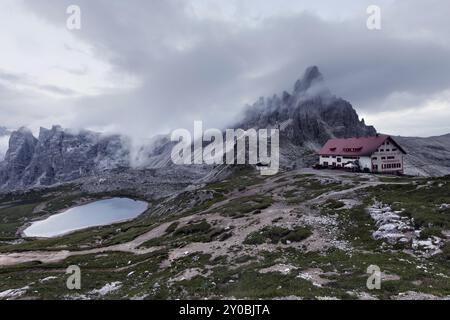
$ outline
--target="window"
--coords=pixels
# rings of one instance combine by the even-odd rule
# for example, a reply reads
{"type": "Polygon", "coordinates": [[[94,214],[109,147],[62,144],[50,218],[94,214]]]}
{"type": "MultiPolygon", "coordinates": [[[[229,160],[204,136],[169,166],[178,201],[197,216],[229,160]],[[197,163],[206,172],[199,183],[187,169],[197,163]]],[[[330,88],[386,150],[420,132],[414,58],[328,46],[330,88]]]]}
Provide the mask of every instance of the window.
{"type": "Polygon", "coordinates": [[[384,152],[384,149],[380,149],[380,152],[384,152]]]}
{"type": "Polygon", "coordinates": [[[362,150],[364,148],[362,147],[355,147],[351,148],[343,148],[343,151],[346,152],[358,152],[362,150]]]}
{"type": "Polygon", "coordinates": [[[388,156],[387,158],[388,160],[392,160],[396,158],[393,156],[388,156]]]}
{"type": "Polygon", "coordinates": [[[397,149],[395,148],[393,148],[392,151],[397,151],[397,149]]]}
{"type": "Polygon", "coordinates": [[[324,162],[323,164],[324,166],[328,166],[329,165],[328,162],[324,162]]]}
{"type": "Polygon", "coordinates": [[[383,157],[380,159],[385,160],[386,160],[386,157],[383,157]]]}
{"type": "Polygon", "coordinates": [[[390,149],[386,149],[386,152],[390,152],[390,149]]]}
{"type": "Polygon", "coordinates": [[[377,157],[373,157],[372,160],[378,160],[378,158],[377,157]]]}
{"type": "Polygon", "coordinates": [[[342,161],[341,157],[340,159],[339,157],[337,160],[338,163],[341,163],[342,161]]]}

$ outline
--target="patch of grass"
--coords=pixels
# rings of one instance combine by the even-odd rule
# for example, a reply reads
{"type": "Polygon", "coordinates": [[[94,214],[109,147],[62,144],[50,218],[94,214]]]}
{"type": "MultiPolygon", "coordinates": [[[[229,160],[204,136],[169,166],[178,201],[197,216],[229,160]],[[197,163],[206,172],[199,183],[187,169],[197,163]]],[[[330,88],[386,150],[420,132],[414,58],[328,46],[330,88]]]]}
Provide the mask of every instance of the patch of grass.
{"type": "Polygon", "coordinates": [[[244,255],[242,256],[241,256],[235,259],[233,262],[237,264],[243,264],[256,259],[255,257],[248,255],[244,255]]]}
{"type": "Polygon", "coordinates": [[[420,237],[422,240],[430,238],[434,236],[443,238],[442,237],[442,229],[437,227],[425,227],[425,228],[421,230],[420,237]]]}
{"type": "Polygon", "coordinates": [[[218,210],[222,215],[235,218],[239,218],[244,216],[250,213],[258,214],[263,210],[271,206],[273,202],[272,198],[268,196],[262,196],[257,195],[253,196],[248,196],[235,199],[231,201],[222,207],[218,210]]]}
{"type": "Polygon", "coordinates": [[[33,240],[27,239],[24,243],[13,245],[6,245],[0,246],[0,252],[18,252],[34,250],[48,250],[48,251],[65,249],[70,250],[77,250],[89,248],[94,248],[122,243],[133,240],[133,239],[159,225],[159,218],[144,214],[140,217],[132,221],[100,227],[98,227],[82,230],[65,236],[40,240],[33,240]]]}
{"type": "Polygon", "coordinates": [[[438,179],[430,179],[425,181],[421,184],[389,185],[385,185],[371,188],[370,190],[377,200],[390,205],[395,210],[400,210],[405,209],[403,214],[414,219],[415,228],[432,228],[434,231],[439,230],[450,230],[450,215],[444,214],[439,210],[440,205],[444,203],[450,203],[450,181],[444,177],[438,179]]]}
{"type": "Polygon", "coordinates": [[[378,178],[380,182],[389,183],[397,183],[408,182],[412,182],[416,180],[420,181],[422,179],[415,177],[389,176],[378,176],[378,178]]]}
{"type": "Polygon", "coordinates": [[[266,177],[262,176],[251,166],[246,166],[238,165],[233,167],[232,168],[233,172],[230,178],[219,182],[208,184],[206,188],[220,192],[222,194],[227,194],[231,192],[239,189],[243,190],[243,189],[263,182],[266,177]]]}
{"type": "Polygon", "coordinates": [[[308,281],[298,278],[294,275],[284,275],[277,273],[270,273],[262,274],[257,271],[248,269],[244,269],[236,280],[230,279],[234,282],[229,283],[221,290],[225,296],[231,296],[239,299],[246,298],[267,299],[275,297],[280,297],[293,295],[300,296],[306,299],[313,299],[320,294],[321,290],[315,287],[308,281]]]}
{"type": "Polygon", "coordinates": [[[172,200],[168,203],[163,204],[166,206],[173,207],[177,208],[180,212],[176,212],[179,214],[188,215],[204,211],[208,209],[214,204],[225,199],[225,196],[220,192],[216,190],[211,190],[208,186],[206,188],[194,191],[187,191],[182,193],[178,195],[172,200]],[[205,194],[211,197],[204,199],[205,194]],[[178,209],[179,208],[184,208],[182,209],[178,209]]]}
{"type": "Polygon", "coordinates": [[[171,233],[174,232],[177,228],[179,224],[179,223],[180,222],[176,221],[174,222],[168,226],[165,232],[167,233],[171,233]]]}
{"type": "Polygon", "coordinates": [[[15,237],[17,230],[33,217],[33,210],[38,203],[33,203],[29,204],[25,204],[17,205],[0,209],[0,237],[5,237],[3,238],[11,237],[11,238],[15,237]]]}
{"type": "MultiPolygon", "coordinates": [[[[65,208],[72,206],[80,201],[94,200],[117,196],[125,196],[118,193],[105,194],[87,195],[81,192],[76,185],[64,185],[52,188],[33,190],[0,195],[1,202],[0,209],[0,238],[7,240],[13,240],[18,229],[33,219],[43,218],[49,214],[55,213],[65,208]],[[33,212],[39,206],[40,210],[33,212]]],[[[14,245],[4,244],[0,245],[0,252],[36,250],[58,250],[62,248],[76,250],[101,246],[119,243],[123,241],[129,241],[149,230],[154,225],[157,220],[149,216],[148,212],[136,219],[128,222],[93,228],[78,231],[62,237],[42,240],[26,239],[24,243],[14,245]]]]}
{"type": "Polygon", "coordinates": [[[293,184],[296,188],[288,191],[283,194],[283,196],[286,200],[288,204],[295,205],[315,198],[319,196],[328,192],[335,191],[341,191],[353,187],[353,185],[349,184],[343,184],[339,181],[322,181],[308,177],[304,177],[293,184]]]}
{"type": "Polygon", "coordinates": [[[287,243],[288,241],[293,242],[300,242],[306,239],[312,235],[312,231],[308,228],[302,227],[296,227],[286,235],[280,240],[283,243],[287,243]]]}
{"type": "Polygon", "coordinates": [[[215,240],[222,241],[231,235],[222,228],[212,226],[205,220],[189,224],[178,228],[174,227],[174,231],[158,238],[152,239],[143,243],[140,247],[146,248],[158,246],[175,247],[181,247],[189,243],[201,242],[205,243],[214,241],[215,240]]]}
{"type": "Polygon", "coordinates": [[[180,236],[193,234],[198,233],[205,233],[206,231],[210,231],[211,227],[211,225],[205,220],[202,221],[198,223],[188,224],[182,227],[181,227],[174,232],[174,236],[180,236]]]}
{"type": "Polygon", "coordinates": [[[339,209],[345,206],[345,205],[342,201],[333,199],[330,199],[325,202],[324,207],[328,209],[335,210],[339,209]]]}
{"type": "Polygon", "coordinates": [[[450,242],[447,242],[442,249],[441,257],[448,262],[450,262],[450,242]]]}
{"type": "Polygon", "coordinates": [[[350,209],[342,209],[338,211],[338,220],[340,233],[338,237],[341,239],[348,241],[358,248],[372,250],[378,250],[381,242],[377,241],[372,238],[372,233],[375,228],[374,222],[367,211],[367,207],[371,204],[371,198],[366,196],[361,204],[350,209]]]}

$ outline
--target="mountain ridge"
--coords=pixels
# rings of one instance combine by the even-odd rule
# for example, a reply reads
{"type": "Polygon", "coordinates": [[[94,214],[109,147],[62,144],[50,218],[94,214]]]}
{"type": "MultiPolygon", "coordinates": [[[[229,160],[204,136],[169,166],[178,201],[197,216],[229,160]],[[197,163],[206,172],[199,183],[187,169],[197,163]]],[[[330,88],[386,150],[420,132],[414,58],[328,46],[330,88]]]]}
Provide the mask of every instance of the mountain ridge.
{"type": "MultiPolygon", "coordinates": [[[[107,135],[87,130],[74,131],[54,125],[51,129],[41,128],[38,137],[34,137],[30,130],[23,128],[12,132],[6,131],[10,136],[9,147],[4,160],[0,162],[0,191],[5,191],[63,183],[85,178],[93,185],[100,175],[116,188],[121,189],[120,183],[113,180],[119,177],[129,185],[138,180],[145,184],[138,170],[159,169],[169,173],[172,182],[176,182],[178,171],[185,184],[190,179],[194,182],[205,177],[223,178],[224,168],[201,166],[177,167],[171,161],[171,151],[174,144],[167,135],[158,136],[136,149],[129,138],[121,135],[107,135]],[[117,169],[122,170],[121,174],[117,176],[117,169]]],[[[280,132],[280,167],[287,170],[310,166],[317,161],[316,151],[330,138],[342,138],[358,136],[372,136],[378,133],[373,126],[369,126],[360,118],[350,102],[333,95],[327,87],[323,76],[316,65],[305,70],[303,77],[296,81],[291,92],[284,91],[280,96],[274,95],[268,98],[260,98],[252,105],[246,107],[240,120],[232,127],[247,130],[251,128],[260,129],[278,128],[280,132]]],[[[405,161],[408,173],[420,175],[442,175],[450,173],[450,164],[445,160],[450,158],[450,134],[439,137],[421,138],[412,138],[398,137],[399,143],[404,144],[410,152],[405,161]],[[420,151],[426,146],[430,146],[427,152],[420,151]]]]}

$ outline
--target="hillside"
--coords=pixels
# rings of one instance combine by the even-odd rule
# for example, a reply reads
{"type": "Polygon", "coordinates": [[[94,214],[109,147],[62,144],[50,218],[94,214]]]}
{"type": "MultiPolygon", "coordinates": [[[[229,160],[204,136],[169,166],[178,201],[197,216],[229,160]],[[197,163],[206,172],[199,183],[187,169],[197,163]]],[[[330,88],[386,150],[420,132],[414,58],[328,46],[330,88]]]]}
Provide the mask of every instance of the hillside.
{"type": "Polygon", "coordinates": [[[350,175],[333,171],[316,171],[303,169],[264,178],[252,170],[242,170],[221,183],[206,184],[157,201],[148,198],[150,209],[134,221],[83,230],[59,238],[41,239],[21,239],[16,233],[24,223],[53,214],[62,208],[119,194],[85,194],[76,185],[1,197],[0,218],[0,271],[3,280],[0,284],[0,299],[272,299],[449,299],[450,222],[448,218],[450,186],[449,177],[436,179],[381,177],[364,174],[350,175]],[[65,267],[78,264],[82,271],[82,289],[77,291],[67,291],[65,267]],[[369,290],[366,285],[369,265],[377,265],[382,272],[381,290],[369,290]]]}
{"type": "Polygon", "coordinates": [[[406,173],[411,175],[426,176],[441,176],[450,174],[450,134],[440,136],[424,138],[414,137],[394,137],[396,141],[404,147],[408,154],[405,158],[405,163],[406,173]]]}
{"type": "MultiPolygon", "coordinates": [[[[78,132],[56,126],[49,129],[41,128],[39,136],[35,137],[25,128],[12,132],[9,145],[4,161],[0,163],[0,189],[5,191],[40,186],[48,186],[72,181],[82,178],[90,179],[103,175],[110,176],[119,169],[123,172],[129,171],[155,169],[167,171],[176,176],[177,167],[173,165],[170,157],[173,144],[166,136],[156,136],[136,151],[127,137],[116,135],[104,135],[86,130],[78,132]]],[[[325,85],[323,77],[316,66],[307,69],[303,77],[297,81],[291,93],[284,92],[282,97],[275,96],[267,99],[261,98],[253,105],[248,107],[242,116],[242,120],[230,128],[279,128],[281,132],[280,141],[280,166],[285,169],[299,168],[312,165],[316,160],[314,153],[327,139],[334,137],[363,136],[376,134],[376,130],[360,119],[350,103],[331,94],[325,85]]],[[[193,183],[202,172],[204,177],[216,176],[215,168],[200,166],[193,166],[182,169],[183,173],[192,169],[193,183]]]]}

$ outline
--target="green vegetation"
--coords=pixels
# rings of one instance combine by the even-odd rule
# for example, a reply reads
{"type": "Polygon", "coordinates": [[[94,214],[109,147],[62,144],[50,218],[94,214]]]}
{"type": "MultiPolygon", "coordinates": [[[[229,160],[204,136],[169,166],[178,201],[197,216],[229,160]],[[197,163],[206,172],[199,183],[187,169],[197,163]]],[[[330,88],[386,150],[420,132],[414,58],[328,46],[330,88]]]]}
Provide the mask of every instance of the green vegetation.
{"type": "Polygon", "coordinates": [[[330,199],[325,202],[324,206],[326,209],[335,210],[340,209],[346,205],[341,201],[333,199],[330,199]]]}
{"type": "Polygon", "coordinates": [[[450,230],[450,215],[444,214],[440,208],[441,204],[450,204],[450,179],[446,177],[431,179],[420,184],[387,185],[371,188],[370,191],[376,198],[384,203],[390,204],[394,210],[400,210],[404,209],[404,215],[414,219],[415,228],[432,228],[425,232],[431,232],[435,233],[440,230],[450,230]]]}
{"type": "MultiPolygon", "coordinates": [[[[396,177],[388,178],[393,183],[351,192],[360,204],[348,210],[342,201],[323,198],[323,202],[314,200],[314,206],[302,203],[326,193],[351,188],[356,184],[339,183],[331,179],[319,180],[308,174],[275,180],[294,190],[278,189],[272,194],[243,195],[249,186],[263,183],[265,178],[244,169],[241,175],[160,201],[159,208],[170,208],[161,215],[155,213],[155,205],[146,213],[134,221],[82,231],[56,239],[28,240],[21,244],[0,246],[0,251],[55,250],[75,250],[100,247],[127,242],[155,228],[164,226],[162,235],[143,244],[142,248],[154,247],[156,251],[140,255],[121,252],[110,252],[70,257],[62,261],[44,264],[36,262],[0,268],[0,291],[29,286],[24,298],[60,299],[80,295],[102,299],[126,299],[133,298],[158,299],[244,298],[254,299],[296,296],[311,300],[320,297],[335,297],[341,299],[355,299],[357,292],[367,292],[367,266],[378,265],[384,273],[392,276],[390,280],[383,280],[381,290],[369,291],[375,297],[387,299],[402,292],[413,291],[442,296],[450,295],[450,242],[442,248],[442,253],[430,258],[416,257],[398,250],[387,250],[371,237],[375,226],[366,209],[376,199],[388,204],[396,210],[405,209],[403,213],[415,219],[416,226],[423,228],[422,237],[441,235],[443,230],[450,230],[449,210],[440,205],[450,202],[450,177],[435,179],[414,179],[415,183],[403,184],[396,177]],[[201,252],[187,253],[175,260],[168,260],[169,254],[190,244],[226,240],[237,230],[227,228],[205,214],[219,213],[223,216],[258,222],[258,213],[271,206],[281,193],[294,208],[292,213],[310,214],[306,210],[320,210],[334,215],[320,218],[337,219],[338,226],[332,227],[338,239],[350,245],[344,250],[334,248],[318,251],[304,249],[310,241],[298,246],[285,245],[292,242],[301,242],[312,235],[313,230],[302,226],[287,228],[273,225],[286,220],[278,215],[269,220],[272,224],[248,235],[243,244],[239,243],[215,256],[201,252]],[[70,265],[79,265],[82,270],[82,290],[75,292],[67,290],[65,269],[70,265]],[[114,282],[120,282],[120,288],[103,297],[98,295],[95,290],[114,282]],[[311,269],[317,270],[323,285],[318,285],[315,279],[302,278],[302,273],[311,273],[311,269]],[[280,273],[274,265],[291,265],[290,271],[280,273]],[[271,242],[270,252],[255,246],[271,242]],[[197,213],[192,222],[181,218],[197,213]],[[234,197],[229,201],[224,201],[232,191],[234,197]]],[[[60,210],[86,197],[72,186],[45,192],[33,191],[26,195],[0,195],[0,237],[13,238],[17,228],[36,215],[31,212],[39,205],[46,204],[42,212],[60,210]]]]}
{"type": "Polygon", "coordinates": [[[71,206],[75,200],[83,197],[82,193],[78,191],[76,186],[72,185],[64,185],[64,186],[47,189],[34,189],[24,192],[20,192],[4,194],[0,194],[0,240],[8,240],[15,239],[19,228],[34,219],[43,217],[49,214],[57,213],[61,209],[71,206]],[[35,210],[39,205],[42,206],[41,210],[35,210]]]}
{"type": "Polygon", "coordinates": [[[204,233],[211,230],[211,225],[204,220],[198,223],[188,224],[178,229],[174,232],[175,237],[176,236],[180,235],[181,236],[194,234],[199,233],[204,233]]]}
{"type": "Polygon", "coordinates": [[[257,172],[250,166],[236,166],[232,169],[234,174],[228,179],[219,182],[213,183],[208,185],[208,189],[214,190],[222,194],[227,194],[237,190],[243,191],[250,186],[256,185],[263,182],[266,177],[262,176],[257,172]]]}
{"type": "Polygon", "coordinates": [[[365,250],[379,250],[380,242],[373,239],[372,237],[372,233],[375,228],[374,223],[367,211],[367,207],[371,204],[371,198],[367,196],[364,198],[364,195],[359,195],[364,199],[363,203],[350,209],[342,209],[338,211],[338,216],[339,230],[341,230],[339,237],[340,239],[348,241],[357,248],[365,250]]]}
{"type": "Polygon", "coordinates": [[[156,246],[181,247],[189,243],[200,242],[211,242],[217,240],[222,241],[232,235],[228,232],[225,232],[225,229],[211,226],[206,220],[201,220],[203,221],[187,224],[178,228],[178,224],[172,223],[166,231],[166,235],[158,238],[152,239],[142,244],[141,247],[147,248],[156,246]]]}
{"type": "Polygon", "coordinates": [[[217,210],[224,216],[227,216],[235,218],[240,218],[250,213],[257,214],[263,210],[271,206],[273,202],[272,198],[268,196],[261,196],[258,195],[254,196],[249,196],[237,198],[232,200],[228,203],[217,210]]]}
{"type": "Polygon", "coordinates": [[[349,184],[344,184],[339,181],[325,181],[321,182],[320,180],[314,178],[310,178],[310,175],[298,175],[295,183],[293,184],[296,188],[292,190],[285,192],[282,196],[287,199],[288,204],[295,205],[318,197],[328,192],[335,191],[339,191],[343,190],[348,189],[355,185],[349,184]]]}
{"type": "Polygon", "coordinates": [[[450,242],[449,242],[447,243],[446,243],[442,249],[442,252],[441,257],[447,261],[447,262],[450,261],[450,242]]]}
{"type": "Polygon", "coordinates": [[[166,233],[170,233],[174,232],[177,228],[179,224],[179,222],[177,221],[175,222],[174,222],[171,224],[169,226],[166,230],[166,233]]]}
{"type": "Polygon", "coordinates": [[[0,209],[0,237],[6,240],[15,238],[16,233],[19,228],[28,220],[32,217],[33,210],[36,204],[24,204],[20,205],[16,205],[0,209]]]}

